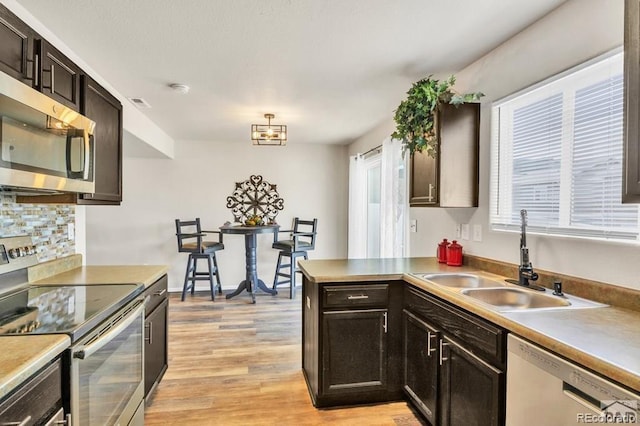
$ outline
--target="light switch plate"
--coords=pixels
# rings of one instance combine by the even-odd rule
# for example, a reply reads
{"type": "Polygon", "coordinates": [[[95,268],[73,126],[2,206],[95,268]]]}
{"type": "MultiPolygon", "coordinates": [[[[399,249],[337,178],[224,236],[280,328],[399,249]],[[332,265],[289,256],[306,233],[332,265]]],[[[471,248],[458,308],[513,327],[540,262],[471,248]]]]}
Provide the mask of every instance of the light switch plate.
{"type": "Polygon", "coordinates": [[[68,223],[67,225],[67,229],[68,239],[70,240],[74,240],[75,238],[75,227],[73,223],[68,223]]]}
{"type": "Polygon", "coordinates": [[[481,242],[482,240],[482,225],[478,224],[474,224],[473,227],[473,241],[481,242]]]}
{"type": "Polygon", "coordinates": [[[464,240],[469,240],[470,227],[469,224],[462,224],[461,238],[464,240]]]}
{"type": "Polygon", "coordinates": [[[417,220],[413,219],[410,222],[410,232],[415,233],[417,232],[417,220]]]}
{"type": "Polygon", "coordinates": [[[461,237],[461,230],[462,224],[456,224],[455,231],[455,237],[456,239],[460,239],[461,237]]]}

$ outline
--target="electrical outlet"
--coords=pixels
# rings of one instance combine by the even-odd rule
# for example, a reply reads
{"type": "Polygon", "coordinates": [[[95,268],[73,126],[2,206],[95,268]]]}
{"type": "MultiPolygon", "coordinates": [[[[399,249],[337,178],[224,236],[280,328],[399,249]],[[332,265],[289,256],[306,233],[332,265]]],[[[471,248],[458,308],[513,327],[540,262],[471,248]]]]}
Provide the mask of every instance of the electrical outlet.
{"type": "Polygon", "coordinates": [[[473,241],[481,242],[482,240],[482,225],[478,224],[475,224],[473,227],[473,241]]]}
{"type": "Polygon", "coordinates": [[[67,225],[67,229],[68,239],[70,240],[74,240],[75,238],[75,227],[73,223],[68,223],[67,225]]]}
{"type": "Polygon", "coordinates": [[[410,232],[415,233],[417,232],[417,220],[413,219],[410,222],[410,232]]]}
{"type": "Polygon", "coordinates": [[[456,239],[460,239],[461,237],[461,229],[462,225],[460,224],[456,224],[455,231],[455,237],[456,239]]]}
{"type": "Polygon", "coordinates": [[[462,224],[461,237],[464,240],[469,240],[469,236],[470,228],[469,224],[462,224]]]}

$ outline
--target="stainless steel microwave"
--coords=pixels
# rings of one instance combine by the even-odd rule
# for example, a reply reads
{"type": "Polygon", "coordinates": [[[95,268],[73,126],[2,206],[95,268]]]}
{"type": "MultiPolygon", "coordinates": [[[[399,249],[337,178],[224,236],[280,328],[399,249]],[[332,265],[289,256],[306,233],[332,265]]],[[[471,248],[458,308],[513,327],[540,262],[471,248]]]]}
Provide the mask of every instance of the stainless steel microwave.
{"type": "Polygon", "coordinates": [[[70,192],[95,193],[94,172],[94,141],[93,136],[96,123],[0,71],[0,187],[25,188],[32,190],[47,192],[70,192]]]}

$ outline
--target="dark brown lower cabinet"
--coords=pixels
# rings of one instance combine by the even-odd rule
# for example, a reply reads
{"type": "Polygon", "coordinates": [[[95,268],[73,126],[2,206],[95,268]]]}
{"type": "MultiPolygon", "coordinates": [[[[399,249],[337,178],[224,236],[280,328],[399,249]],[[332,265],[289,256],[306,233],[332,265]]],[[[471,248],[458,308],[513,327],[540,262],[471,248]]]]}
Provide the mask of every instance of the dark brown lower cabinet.
{"type": "Polygon", "coordinates": [[[162,378],[168,366],[168,341],[167,337],[168,325],[168,313],[167,276],[165,275],[145,290],[145,296],[148,296],[145,306],[146,310],[145,319],[144,376],[144,384],[145,400],[149,401],[154,393],[155,388],[162,378]]]}
{"type": "Polygon", "coordinates": [[[415,289],[405,289],[403,320],[404,335],[403,350],[404,383],[403,388],[408,398],[432,426],[493,426],[504,425],[505,401],[505,344],[506,334],[503,330],[448,303],[415,289]]]}
{"type": "Polygon", "coordinates": [[[442,365],[440,371],[441,424],[451,426],[491,426],[504,424],[503,411],[502,407],[504,403],[504,372],[492,366],[478,357],[462,346],[445,337],[440,340],[441,348],[442,365]]]}
{"type": "Polygon", "coordinates": [[[505,401],[506,331],[499,327],[450,303],[401,281],[384,282],[316,283],[303,276],[302,355],[303,371],[313,404],[317,407],[331,407],[408,399],[431,426],[493,426],[504,425],[505,401]]]}
{"type": "Polygon", "coordinates": [[[387,389],[387,309],[376,309],[374,310],[338,311],[324,312],[323,317],[323,390],[325,394],[332,395],[353,392],[363,392],[387,389]]]}
{"type": "Polygon", "coordinates": [[[440,334],[435,328],[408,311],[404,309],[404,339],[403,388],[406,394],[416,407],[431,424],[437,424],[439,412],[438,408],[439,368],[438,346],[440,338],[440,334]]]}
{"type": "Polygon", "coordinates": [[[389,401],[402,400],[401,379],[401,343],[402,282],[315,283],[308,280],[306,275],[303,279],[303,330],[303,370],[313,404],[317,407],[328,407],[389,401]]]}

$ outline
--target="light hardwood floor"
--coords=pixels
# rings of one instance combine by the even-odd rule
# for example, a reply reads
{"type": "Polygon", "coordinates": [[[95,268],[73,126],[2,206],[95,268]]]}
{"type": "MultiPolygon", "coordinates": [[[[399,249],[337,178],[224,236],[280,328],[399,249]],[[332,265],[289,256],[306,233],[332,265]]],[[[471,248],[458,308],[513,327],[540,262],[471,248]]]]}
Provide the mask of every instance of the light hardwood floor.
{"type": "Polygon", "coordinates": [[[256,305],[249,304],[246,293],[228,301],[222,296],[211,302],[208,293],[197,294],[181,302],[178,294],[170,294],[169,317],[169,367],[145,413],[145,425],[319,425],[323,424],[348,425],[391,425],[412,426],[421,424],[407,404],[403,402],[366,406],[318,410],[312,405],[301,370],[301,313],[300,292],[295,300],[288,300],[286,288],[278,296],[258,295],[256,305]]]}

